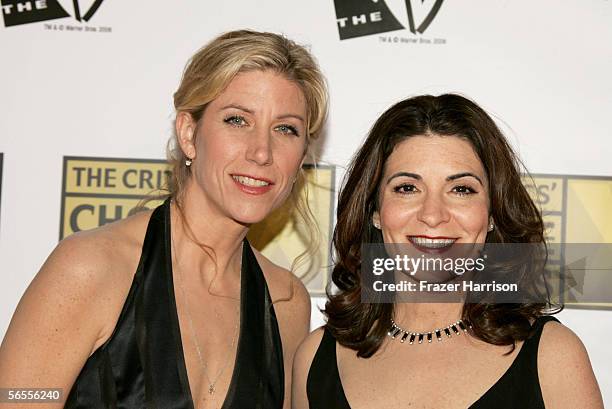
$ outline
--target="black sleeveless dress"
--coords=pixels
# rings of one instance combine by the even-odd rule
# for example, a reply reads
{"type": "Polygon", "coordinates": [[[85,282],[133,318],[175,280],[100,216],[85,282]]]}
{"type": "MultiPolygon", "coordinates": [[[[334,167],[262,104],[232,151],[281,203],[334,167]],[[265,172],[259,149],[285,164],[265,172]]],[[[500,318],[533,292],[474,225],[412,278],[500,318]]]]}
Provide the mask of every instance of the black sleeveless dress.
{"type": "MultiPolygon", "coordinates": [[[[510,367],[503,375],[488,391],[469,407],[469,409],[545,409],[538,378],[537,363],[538,346],[544,324],[549,321],[559,321],[555,318],[550,316],[544,316],[537,319],[533,324],[534,330],[533,336],[525,341],[510,367]]],[[[307,393],[310,409],[351,409],[344,392],[337,365],[336,350],[336,340],[326,327],[321,342],[310,368],[307,380],[307,393]]]]}
{"type": "MultiPolygon", "coordinates": [[[[70,391],[65,408],[138,408],[179,409],[194,408],[185,365],[174,292],[171,257],[170,228],[170,202],[168,200],[152,213],[144,240],[140,262],[116,326],[110,338],[89,357],[70,391]]],[[[246,238],[243,246],[241,280],[240,326],[235,365],[223,408],[282,408],[284,396],[284,372],[281,340],[274,310],[263,274],[246,238]]]]}

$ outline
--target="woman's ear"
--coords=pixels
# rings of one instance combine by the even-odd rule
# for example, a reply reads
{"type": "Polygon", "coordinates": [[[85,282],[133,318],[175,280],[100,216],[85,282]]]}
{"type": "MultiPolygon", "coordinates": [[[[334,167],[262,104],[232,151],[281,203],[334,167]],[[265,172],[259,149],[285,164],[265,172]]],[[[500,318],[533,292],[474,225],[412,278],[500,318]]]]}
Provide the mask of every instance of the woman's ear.
{"type": "Polygon", "coordinates": [[[186,112],[179,112],[176,117],[175,128],[178,142],[181,149],[187,158],[193,160],[196,154],[195,141],[196,123],[190,113],[186,112]]]}
{"type": "Polygon", "coordinates": [[[380,216],[378,211],[375,211],[373,214],[372,218],[372,222],[375,228],[380,230],[381,228],[380,220],[380,216]]]}

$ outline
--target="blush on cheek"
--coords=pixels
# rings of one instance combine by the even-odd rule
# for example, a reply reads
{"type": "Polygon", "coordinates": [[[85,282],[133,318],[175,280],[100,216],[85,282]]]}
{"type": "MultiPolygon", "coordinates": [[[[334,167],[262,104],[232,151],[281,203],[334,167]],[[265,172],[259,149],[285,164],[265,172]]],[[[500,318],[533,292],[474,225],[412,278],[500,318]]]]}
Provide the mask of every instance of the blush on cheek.
{"type": "Polygon", "coordinates": [[[465,232],[475,242],[482,241],[486,236],[488,224],[488,214],[486,214],[486,208],[484,218],[482,212],[471,212],[468,214],[461,215],[460,222],[465,232]]]}
{"type": "Polygon", "coordinates": [[[383,226],[383,230],[389,234],[393,238],[399,239],[403,236],[411,224],[415,222],[414,210],[407,208],[404,206],[395,205],[392,201],[382,201],[380,211],[381,225],[383,226]]]}

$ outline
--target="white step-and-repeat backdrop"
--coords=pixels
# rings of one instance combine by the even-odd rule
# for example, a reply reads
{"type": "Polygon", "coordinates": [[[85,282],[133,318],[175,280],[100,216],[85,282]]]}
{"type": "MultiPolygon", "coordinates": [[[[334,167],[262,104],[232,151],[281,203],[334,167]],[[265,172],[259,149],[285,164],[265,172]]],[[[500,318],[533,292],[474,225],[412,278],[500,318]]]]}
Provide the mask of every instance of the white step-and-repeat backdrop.
{"type": "MultiPolygon", "coordinates": [[[[324,304],[323,291],[329,279],[329,245],[337,190],[347,163],[377,116],[397,100],[416,94],[458,92],[475,100],[494,116],[536,179],[529,187],[545,213],[549,237],[555,241],[612,243],[612,77],[612,3],[608,0],[470,0],[299,0],[233,1],[1,0],[3,24],[0,28],[1,72],[0,113],[0,338],[4,333],[20,297],[58,240],[67,235],[127,216],[139,199],[165,181],[165,143],[171,135],[173,112],[171,100],[185,63],[195,50],[221,32],[243,27],[281,33],[311,48],[329,82],[331,98],[330,116],[324,139],[318,144],[318,170],[310,172],[315,192],[312,203],[321,226],[323,244],[319,256],[300,273],[314,297],[312,327],[324,322],[316,306],[324,304]]],[[[592,305],[587,308],[567,308],[559,318],[582,338],[589,353],[606,402],[612,405],[612,312],[608,305],[592,305]]],[[[281,216],[256,229],[252,237],[269,256],[288,266],[301,245],[293,239],[291,221],[281,216]]]]}

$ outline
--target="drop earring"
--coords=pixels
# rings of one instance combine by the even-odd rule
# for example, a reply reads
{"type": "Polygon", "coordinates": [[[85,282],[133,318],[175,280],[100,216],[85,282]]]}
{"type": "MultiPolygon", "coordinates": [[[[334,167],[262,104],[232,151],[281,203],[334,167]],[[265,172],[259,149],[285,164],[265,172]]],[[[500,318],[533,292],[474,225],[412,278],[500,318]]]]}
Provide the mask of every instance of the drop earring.
{"type": "Polygon", "coordinates": [[[488,232],[490,232],[494,230],[495,226],[492,219],[490,219],[490,222],[488,228],[488,232]]]}
{"type": "Polygon", "coordinates": [[[191,158],[187,158],[185,161],[185,165],[186,167],[190,167],[192,163],[192,159],[191,158]]]}

